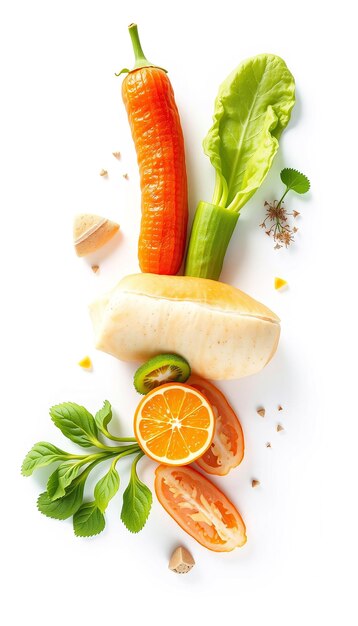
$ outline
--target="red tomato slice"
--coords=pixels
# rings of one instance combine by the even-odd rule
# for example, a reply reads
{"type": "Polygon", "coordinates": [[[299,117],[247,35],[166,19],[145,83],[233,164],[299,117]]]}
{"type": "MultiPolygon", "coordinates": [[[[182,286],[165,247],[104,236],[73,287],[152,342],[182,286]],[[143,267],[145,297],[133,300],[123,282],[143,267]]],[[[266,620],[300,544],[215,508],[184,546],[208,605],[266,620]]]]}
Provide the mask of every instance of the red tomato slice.
{"type": "Polygon", "coordinates": [[[240,464],[244,455],[244,437],[241,425],[234,411],[220,390],[211,383],[204,379],[198,376],[192,375],[186,383],[195,388],[206,397],[212,408],[216,419],[216,423],[213,440],[211,445],[201,458],[196,461],[200,468],[211,474],[222,476],[228,474],[229,471],[240,464]]]}
{"type": "Polygon", "coordinates": [[[239,513],[235,507],[221,491],[204,476],[189,466],[175,467],[160,465],[155,470],[155,490],[159,501],[165,509],[184,530],[206,548],[219,552],[225,552],[244,545],[246,541],[246,531],[244,523],[239,513]]]}

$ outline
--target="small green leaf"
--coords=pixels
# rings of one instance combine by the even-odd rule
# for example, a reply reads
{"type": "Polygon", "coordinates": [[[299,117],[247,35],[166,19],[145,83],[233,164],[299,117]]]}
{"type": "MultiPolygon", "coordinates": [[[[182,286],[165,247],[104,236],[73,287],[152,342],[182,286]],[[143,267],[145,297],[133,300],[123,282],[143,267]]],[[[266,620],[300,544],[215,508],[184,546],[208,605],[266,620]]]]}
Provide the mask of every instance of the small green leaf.
{"type": "Polygon", "coordinates": [[[65,459],[69,456],[67,453],[48,442],[38,442],[31,449],[26,456],[22,464],[21,473],[25,476],[30,476],[37,469],[65,459]]]}
{"type": "Polygon", "coordinates": [[[119,488],[120,480],[119,475],[115,467],[111,466],[107,474],[100,479],[96,485],[94,491],[94,495],[96,504],[102,513],[104,513],[107,507],[109,502],[114,496],[117,492],[119,488]]]}
{"type": "Polygon", "coordinates": [[[83,447],[90,447],[96,445],[98,437],[98,430],[93,416],[83,407],[75,403],[67,402],[51,407],[50,411],[50,415],[54,423],[66,437],[83,447]]]}
{"type": "Polygon", "coordinates": [[[106,399],[103,406],[95,415],[95,420],[97,427],[106,435],[107,427],[112,418],[112,408],[110,402],[106,399]]]}
{"type": "Polygon", "coordinates": [[[84,537],[88,537],[99,534],[105,527],[105,519],[103,514],[96,505],[96,502],[89,502],[82,505],[76,512],[73,517],[73,522],[74,532],[76,536],[84,537]]]}
{"type": "Polygon", "coordinates": [[[49,497],[47,492],[40,494],[37,503],[38,510],[43,514],[48,517],[60,520],[64,520],[72,516],[78,510],[82,503],[84,487],[84,481],[79,481],[76,485],[72,484],[66,492],[64,496],[53,501],[49,497]]]}
{"type": "Polygon", "coordinates": [[[310,182],[308,178],[303,174],[296,170],[291,168],[286,168],[281,171],[280,176],[282,181],[286,186],[288,190],[292,190],[299,194],[303,194],[308,192],[310,188],[310,182]]]}
{"type": "Polygon", "coordinates": [[[123,504],[121,514],[121,519],[129,531],[135,533],[139,532],[144,526],[149,515],[152,503],[152,494],[149,488],[143,483],[139,479],[136,472],[136,465],[143,452],[133,462],[132,467],[130,481],[123,495],[123,504]]]}
{"type": "Polygon", "coordinates": [[[55,500],[65,495],[66,489],[77,477],[83,464],[83,461],[76,462],[70,461],[66,461],[57,467],[57,468],[49,477],[47,485],[47,494],[51,500],[55,500]]]}

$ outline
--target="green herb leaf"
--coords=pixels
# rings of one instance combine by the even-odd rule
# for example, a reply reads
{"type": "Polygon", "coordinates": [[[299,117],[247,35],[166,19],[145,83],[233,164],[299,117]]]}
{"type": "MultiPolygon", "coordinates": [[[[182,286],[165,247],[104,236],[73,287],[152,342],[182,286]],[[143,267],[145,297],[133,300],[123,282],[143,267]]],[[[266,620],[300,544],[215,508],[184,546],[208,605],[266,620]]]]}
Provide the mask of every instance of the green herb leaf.
{"type": "Polygon", "coordinates": [[[308,192],[310,188],[310,182],[308,178],[303,174],[296,170],[291,168],[286,168],[281,171],[280,176],[282,181],[286,186],[287,190],[292,190],[299,194],[303,194],[308,192]]]}
{"type": "Polygon", "coordinates": [[[37,503],[38,510],[48,517],[60,520],[66,519],[72,516],[78,510],[82,503],[84,487],[84,481],[79,481],[79,482],[70,486],[63,497],[53,500],[52,501],[47,492],[40,494],[37,503]]]}
{"type": "Polygon", "coordinates": [[[136,466],[139,459],[144,453],[140,453],[133,462],[131,472],[130,481],[123,495],[123,504],[121,514],[121,519],[129,531],[135,533],[139,532],[144,526],[149,515],[152,503],[152,494],[149,488],[139,480],[136,470],[136,466]]]}
{"type": "Polygon", "coordinates": [[[280,57],[270,54],[260,54],[245,61],[236,68],[221,85],[215,103],[214,122],[203,144],[205,152],[209,157],[217,173],[217,183],[212,203],[238,212],[251,197],[263,182],[271,166],[274,157],[278,149],[278,140],[282,132],[287,125],[295,102],[295,85],[293,77],[285,63],[280,57]]]}
{"type": "Polygon", "coordinates": [[[73,522],[74,532],[76,536],[84,537],[88,537],[99,534],[105,527],[105,519],[103,514],[96,505],[96,502],[89,502],[82,505],[76,512],[73,517],[73,522]]]}
{"type": "Polygon", "coordinates": [[[77,477],[84,463],[83,461],[75,462],[71,461],[67,461],[58,466],[58,467],[49,477],[47,485],[47,494],[51,500],[55,500],[65,495],[66,489],[77,477]]]}
{"type": "Polygon", "coordinates": [[[100,429],[105,435],[107,431],[107,427],[112,418],[112,409],[111,405],[108,400],[105,399],[103,407],[95,414],[95,421],[98,428],[100,429]]]}
{"type": "Polygon", "coordinates": [[[98,430],[94,418],[84,407],[75,403],[67,402],[52,407],[50,410],[51,417],[54,423],[66,437],[83,447],[90,447],[96,445],[98,438],[98,430]]]}
{"type": "Polygon", "coordinates": [[[115,467],[111,466],[107,474],[100,479],[96,485],[94,491],[95,503],[102,513],[104,513],[107,507],[109,502],[114,496],[117,492],[119,488],[120,480],[119,475],[115,467]]]}
{"type": "Polygon", "coordinates": [[[48,442],[38,442],[31,449],[26,456],[22,464],[21,473],[25,476],[30,476],[37,469],[65,459],[69,457],[67,453],[48,442]]]}

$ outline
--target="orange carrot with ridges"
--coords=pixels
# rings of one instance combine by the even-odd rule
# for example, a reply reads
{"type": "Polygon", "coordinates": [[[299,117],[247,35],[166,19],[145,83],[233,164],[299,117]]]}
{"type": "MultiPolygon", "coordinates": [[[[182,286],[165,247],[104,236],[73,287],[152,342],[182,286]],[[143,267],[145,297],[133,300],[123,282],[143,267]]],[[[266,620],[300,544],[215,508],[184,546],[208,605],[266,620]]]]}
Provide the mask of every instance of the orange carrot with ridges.
{"type": "Polygon", "coordinates": [[[165,70],[152,65],[144,56],[139,39],[136,24],[130,24],[129,29],[135,56],[135,66],[132,71],[122,70],[129,72],[123,83],[122,90],[123,99],[127,112],[136,149],[140,175],[142,195],[142,212],[141,227],[138,246],[138,255],[140,267],[143,272],[162,274],[176,274],[180,268],[185,249],[188,212],[186,171],[183,134],[171,84],[165,70]]]}

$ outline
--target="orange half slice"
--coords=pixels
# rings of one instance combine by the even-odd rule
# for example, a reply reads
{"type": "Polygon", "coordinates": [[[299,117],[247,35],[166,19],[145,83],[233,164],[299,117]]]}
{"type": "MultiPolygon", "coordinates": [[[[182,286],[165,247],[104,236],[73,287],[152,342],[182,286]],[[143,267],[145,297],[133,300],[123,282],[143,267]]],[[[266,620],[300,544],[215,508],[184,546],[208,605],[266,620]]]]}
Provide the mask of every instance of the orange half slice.
{"type": "Polygon", "coordinates": [[[137,408],[134,418],[134,430],[135,436],[144,452],[155,461],[169,465],[185,465],[191,463],[204,454],[211,444],[214,435],[215,419],[212,408],[204,396],[196,389],[182,383],[170,383],[155,388],[142,399],[137,408]]]}

